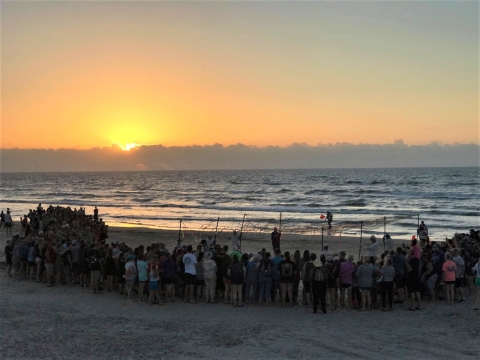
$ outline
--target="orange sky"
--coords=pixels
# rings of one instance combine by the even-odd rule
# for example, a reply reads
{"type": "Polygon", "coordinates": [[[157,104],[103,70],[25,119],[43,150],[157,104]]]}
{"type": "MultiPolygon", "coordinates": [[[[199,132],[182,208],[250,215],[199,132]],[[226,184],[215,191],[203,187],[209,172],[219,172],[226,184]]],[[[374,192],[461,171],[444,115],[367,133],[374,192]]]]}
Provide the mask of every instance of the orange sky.
{"type": "Polygon", "coordinates": [[[89,148],[121,143],[177,145],[208,144],[286,145],[305,142],[309,144],[344,142],[386,144],[402,138],[407,144],[448,143],[479,143],[478,86],[478,3],[342,3],[191,3],[45,2],[2,2],[2,93],[1,148],[89,148]],[[429,14],[428,22],[422,15],[429,14]]]}

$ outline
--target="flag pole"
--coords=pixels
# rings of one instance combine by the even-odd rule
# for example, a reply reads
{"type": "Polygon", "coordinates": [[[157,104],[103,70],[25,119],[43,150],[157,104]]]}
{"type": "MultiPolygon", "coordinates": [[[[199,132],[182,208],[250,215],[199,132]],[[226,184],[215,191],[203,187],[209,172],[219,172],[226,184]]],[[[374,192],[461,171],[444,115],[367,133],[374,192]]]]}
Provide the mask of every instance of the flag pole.
{"type": "Polygon", "coordinates": [[[321,230],[322,228],[322,239],[321,237],[322,241],[322,250],[320,251],[323,251],[324,247],[324,227],[322,226],[321,230]]]}
{"type": "Polygon", "coordinates": [[[241,249],[241,245],[243,230],[244,223],[246,215],[247,214],[244,214],[242,222],[240,232],[239,239],[240,251],[241,249]]]}
{"type": "Polygon", "coordinates": [[[217,232],[218,228],[219,221],[219,217],[218,216],[217,221],[215,232],[215,235],[214,240],[216,241],[217,232]]]}
{"type": "Polygon", "coordinates": [[[359,251],[358,260],[360,260],[361,249],[362,245],[363,227],[363,221],[361,221],[361,227],[360,242],[359,251]]]}

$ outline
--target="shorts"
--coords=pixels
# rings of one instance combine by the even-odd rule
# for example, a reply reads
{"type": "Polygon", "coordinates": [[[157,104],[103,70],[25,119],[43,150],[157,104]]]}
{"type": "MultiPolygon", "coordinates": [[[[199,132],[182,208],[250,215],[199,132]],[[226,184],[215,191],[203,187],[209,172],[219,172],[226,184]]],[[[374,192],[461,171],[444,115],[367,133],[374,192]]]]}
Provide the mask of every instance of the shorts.
{"type": "Polygon", "coordinates": [[[347,284],[341,283],[340,287],[343,289],[348,289],[352,287],[352,286],[351,284],[347,284]]]}
{"type": "Polygon", "coordinates": [[[307,293],[311,293],[311,283],[309,282],[304,282],[303,285],[304,291],[307,293]]]}
{"type": "Polygon", "coordinates": [[[101,276],[101,271],[97,270],[93,270],[92,272],[91,270],[91,280],[95,281],[99,281],[101,276]]]}
{"type": "Polygon", "coordinates": [[[42,262],[42,258],[38,257],[36,259],[36,264],[40,264],[41,266],[42,262]]]}
{"type": "Polygon", "coordinates": [[[158,290],[159,286],[158,285],[158,281],[154,280],[156,281],[149,281],[149,290],[158,290]]]}
{"type": "Polygon", "coordinates": [[[4,224],[5,228],[11,228],[12,226],[12,222],[5,222],[4,224]]]}
{"type": "Polygon", "coordinates": [[[480,277],[476,277],[475,280],[475,285],[480,287],[480,277]]]}
{"type": "Polygon", "coordinates": [[[190,273],[185,273],[185,285],[195,285],[196,279],[196,275],[188,274],[190,273]]]}
{"type": "Polygon", "coordinates": [[[456,278],[455,283],[455,288],[463,288],[464,280],[463,278],[456,278]]]}
{"type": "Polygon", "coordinates": [[[360,292],[366,291],[370,291],[371,289],[371,287],[359,287],[360,292]]]}
{"type": "Polygon", "coordinates": [[[165,284],[175,284],[175,278],[162,278],[162,282],[165,284]]]}
{"type": "Polygon", "coordinates": [[[228,279],[224,277],[223,280],[223,282],[225,286],[229,286],[231,283],[231,279],[228,279]]]}
{"type": "Polygon", "coordinates": [[[452,285],[456,283],[456,281],[446,281],[444,282],[448,285],[452,285]]]}
{"type": "Polygon", "coordinates": [[[135,280],[137,279],[133,278],[127,278],[126,281],[126,285],[131,285],[131,286],[135,285],[135,280]]]}
{"type": "Polygon", "coordinates": [[[28,261],[28,266],[35,267],[36,266],[36,262],[34,261],[28,261]]]}
{"type": "Polygon", "coordinates": [[[202,280],[196,279],[196,285],[199,286],[206,286],[205,281],[206,280],[202,280]]]}
{"type": "Polygon", "coordinates": [[[401,289],[405,286],[404,277],[402,276],[395,276],[394,281],[396,290],[397,289],[401,289]]]}

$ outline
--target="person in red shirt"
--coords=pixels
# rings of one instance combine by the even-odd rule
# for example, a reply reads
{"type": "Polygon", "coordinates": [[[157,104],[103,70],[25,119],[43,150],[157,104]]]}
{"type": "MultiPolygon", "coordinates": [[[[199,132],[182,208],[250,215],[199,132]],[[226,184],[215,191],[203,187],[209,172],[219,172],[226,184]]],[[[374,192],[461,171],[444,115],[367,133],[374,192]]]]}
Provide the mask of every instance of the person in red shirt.
{"type": "Polygon", "coordinates": [[[456,275],[456,264],[451,259],[451,253],[446,253],[445,257],[446,261],[444,263],[442,268],[443,274],[443,280],[446,285],[446,297],[448,304],[453,305],[454,293],[454,287],[456,278],[455,273],[456,275]]]}

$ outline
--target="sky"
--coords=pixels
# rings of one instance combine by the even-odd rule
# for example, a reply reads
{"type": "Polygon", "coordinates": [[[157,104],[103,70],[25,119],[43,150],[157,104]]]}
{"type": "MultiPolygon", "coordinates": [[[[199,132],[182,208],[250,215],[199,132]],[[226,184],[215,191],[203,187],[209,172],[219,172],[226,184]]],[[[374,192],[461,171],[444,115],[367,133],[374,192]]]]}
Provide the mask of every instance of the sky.
{"type": "Polygon", "coordinates": [[[441,144],[479,144],[479,1],[235,2],[56,2],[3,2],[1,6],[1,149],[100,149],[115,143],[170,147],[182,147],[241,144],[248,147],[288,147],[293,144],[316,147],[320,144],[392,144],[398,139],[410,146],[441,144]]]}

